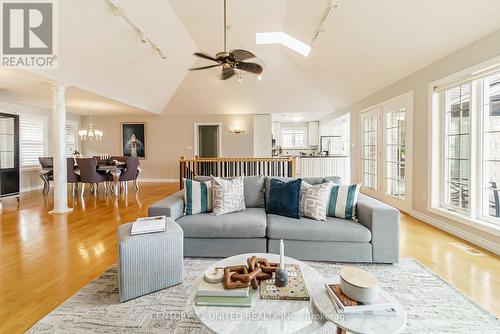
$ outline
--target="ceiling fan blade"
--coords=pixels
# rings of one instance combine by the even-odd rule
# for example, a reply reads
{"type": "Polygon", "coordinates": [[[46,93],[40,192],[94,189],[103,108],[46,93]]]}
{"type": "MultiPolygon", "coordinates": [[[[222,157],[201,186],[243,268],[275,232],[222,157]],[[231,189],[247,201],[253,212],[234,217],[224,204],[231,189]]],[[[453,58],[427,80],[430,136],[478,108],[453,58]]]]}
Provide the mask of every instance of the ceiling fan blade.
{"type": "Polygon", "coordinates": [[[218,60],[217,59],[203,53],[199,53],[198,52],[194,53],[194,55],[199,57],[202,58],[209,60],[215,61],[218,62],[218,60]]]}
{"type": "Polygon", "coordinates": [[[214,65],[204,66],[202,67],[190,68],[189,71],[193,71],[207,69],[209,68],[221,66],[223,64],[218,64],[214,65]]]}
{"type": "Polygon", "coordinates": [[[241,49],[236,49],[229,52],[233,54],[235,59],[238,61],[240,61],[256,57],[254,54],[249,51],[241,49]]]}
{"type": "Polygon", "coordinates": [[[231,67],[223,67],[221,75],[221,80],[225,80],[233,76],[235,73],[234,69],[231,67]]]}
{"type": "Polygon", "coordinates": [[[262,73],[263,69],[259,64],[253,63],[241,62],[237,62],[235,65],[236,68],[242,70],[258,74],[262,73]]]}

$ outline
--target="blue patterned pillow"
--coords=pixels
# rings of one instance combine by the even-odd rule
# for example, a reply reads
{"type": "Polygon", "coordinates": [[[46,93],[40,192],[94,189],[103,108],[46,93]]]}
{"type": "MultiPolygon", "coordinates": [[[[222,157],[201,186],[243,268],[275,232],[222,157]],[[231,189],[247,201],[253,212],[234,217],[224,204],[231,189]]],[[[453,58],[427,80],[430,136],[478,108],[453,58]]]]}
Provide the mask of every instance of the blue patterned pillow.
{"type": "Polygon", "coordinates": [[[352,185],[334,185],[331,191],[330,199],[327,212],[328,216],[340,218],[350,220],[356,220],[356,207],[360,190],[361,184],[356,184],[352,185]]]}
{"type": "Polygon", "coordinates": [[[269,199],[266,203],[266,214],[275,214],[293,218],[300,219],[299,212],[300,214],[300,193],[302,180],[298,179],[287,182],[284,182],[277,179],[270,179],[269,199]]]}
{"type": "Polygon", "coordinates": [[[211,212],[212,210],[212,186],[211,181],[204,182],[200,182],[194,181],[190,179],[183,179],[184,187],[185,214],[188,215],[211,212]]]}

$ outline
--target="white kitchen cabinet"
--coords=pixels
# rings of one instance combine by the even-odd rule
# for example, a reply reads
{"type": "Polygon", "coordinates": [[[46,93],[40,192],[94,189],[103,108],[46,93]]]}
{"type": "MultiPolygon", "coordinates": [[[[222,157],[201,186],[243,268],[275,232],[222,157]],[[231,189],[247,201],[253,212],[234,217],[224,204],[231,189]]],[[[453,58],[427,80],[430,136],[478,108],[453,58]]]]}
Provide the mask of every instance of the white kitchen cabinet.
{"type": "Polygon", "coordinates": [[[319,146],[319,122],[315,121],[316,122],[309,122],[308,125],[308,145],[311,146],[319,146]]]}

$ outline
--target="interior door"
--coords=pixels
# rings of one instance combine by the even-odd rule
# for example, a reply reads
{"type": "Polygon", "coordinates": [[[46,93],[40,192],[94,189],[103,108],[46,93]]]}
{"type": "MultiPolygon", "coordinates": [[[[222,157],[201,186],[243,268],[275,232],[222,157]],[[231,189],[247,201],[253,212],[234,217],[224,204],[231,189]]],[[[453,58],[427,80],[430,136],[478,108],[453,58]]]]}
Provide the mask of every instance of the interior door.
{"type": "Polygon", "coordinates": [[[198,125],[198,154],[200,158],[215,158],[219,157],[219,125],[198,125]]]}
{"type": "Polygon", "coordinates": [[[375,106],[361,114],[361,177],[364,192],[401,210],[407,212],[411,211],[412,183],[411,173],[412,169],[412,122],[413,92],[409,92],[375,106]]]}

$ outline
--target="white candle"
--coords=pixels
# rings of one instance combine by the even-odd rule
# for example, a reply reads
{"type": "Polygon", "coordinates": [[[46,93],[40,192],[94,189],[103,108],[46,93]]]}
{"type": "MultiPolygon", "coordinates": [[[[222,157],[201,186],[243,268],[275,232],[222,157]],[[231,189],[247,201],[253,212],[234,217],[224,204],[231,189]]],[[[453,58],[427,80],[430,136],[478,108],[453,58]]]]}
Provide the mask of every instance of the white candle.
{"type": "Polygon", "coordinates": [[[285,269],[284,256],[284,243],[282,238],[280,241],[280,268],[285,269]]]}

